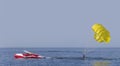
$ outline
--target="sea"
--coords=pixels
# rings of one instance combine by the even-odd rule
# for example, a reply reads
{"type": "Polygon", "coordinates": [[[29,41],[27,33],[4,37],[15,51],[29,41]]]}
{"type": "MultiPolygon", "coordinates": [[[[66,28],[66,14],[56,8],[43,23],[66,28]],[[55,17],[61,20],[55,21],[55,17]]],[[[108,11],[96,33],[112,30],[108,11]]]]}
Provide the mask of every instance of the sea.
{"type": "Polygon", "coordinates": [[[120,66],[120,48],[0,48],[0,66],[120,66]],[[19,53],[23,53],[23,50],[26,50],[31,52],[36,53],[40,55],[47,57],[43,59],[18,59],[14,58],[14,54],[19,53]],[[83,58],[83,54],[85,54],[85,58],[83,58]]]}

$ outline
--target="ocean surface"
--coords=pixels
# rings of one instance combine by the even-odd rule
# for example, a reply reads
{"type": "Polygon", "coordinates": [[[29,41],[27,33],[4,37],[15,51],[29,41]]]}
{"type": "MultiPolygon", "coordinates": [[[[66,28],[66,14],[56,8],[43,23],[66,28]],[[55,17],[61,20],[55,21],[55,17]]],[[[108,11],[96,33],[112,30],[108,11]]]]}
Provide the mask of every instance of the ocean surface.
{"type": "Polygon", "coordinates": [[[120,66],[120,48],[0,48],[0,66],[120,66]],[[26,50],[48,57],[44,59],[15,59],[14,56],[15,53],[23,53],[23,50],[26,50]],[[85,53],[86,57],[87,58],[83,59],[83,53],[85,53]]]}

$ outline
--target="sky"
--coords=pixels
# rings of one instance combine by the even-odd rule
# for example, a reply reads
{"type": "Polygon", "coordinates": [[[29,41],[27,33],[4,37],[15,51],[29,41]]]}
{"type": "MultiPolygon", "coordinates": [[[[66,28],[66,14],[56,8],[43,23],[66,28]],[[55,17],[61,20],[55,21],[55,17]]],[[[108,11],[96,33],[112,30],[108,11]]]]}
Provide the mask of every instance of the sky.
{"type": "Polygon", "coordinates": [[[120,0],[0,0],[0,47],[4,48],[5,47],[96,47],[94,48],[101,47],[120,47],[120,36],[119,38],[120,32],[119,30],[120,26],[120,7],[119,9],[120,4],[120,0]],[[111,36],[111,41],[109,44],[101,43],[96,42],[93,37],[94,35],[93,30],[92,32],[91,26],[96,23],[99,23],[104,25],[110,32],[111,36]]]}

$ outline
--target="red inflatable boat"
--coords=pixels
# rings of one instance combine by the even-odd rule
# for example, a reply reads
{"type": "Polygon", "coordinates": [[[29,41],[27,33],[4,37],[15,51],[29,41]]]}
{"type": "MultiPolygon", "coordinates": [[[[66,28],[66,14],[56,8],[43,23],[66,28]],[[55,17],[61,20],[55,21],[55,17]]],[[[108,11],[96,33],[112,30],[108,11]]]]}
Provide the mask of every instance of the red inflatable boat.
{"type": "Polygon", "coordinates": [[[39,58],[40,58],[40,59],[45,57],[40,55],[39,55],[25,50],[24,53],[17,53],[13,56],[17,59],[22,58],[35,58],[35,59],[39,58]]]}

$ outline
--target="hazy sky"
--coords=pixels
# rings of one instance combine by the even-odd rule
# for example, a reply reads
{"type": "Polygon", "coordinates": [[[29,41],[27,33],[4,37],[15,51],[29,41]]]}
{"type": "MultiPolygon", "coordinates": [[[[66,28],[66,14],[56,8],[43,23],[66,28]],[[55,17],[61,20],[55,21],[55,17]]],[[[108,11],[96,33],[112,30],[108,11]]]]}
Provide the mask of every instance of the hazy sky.
{"type": "Polygon", "coordinates": [[[0,47],[120,47],[120,36],[119,38],[120,32],[120,0],[0,0],[0,47]],[[91,30],[91,26],[95,23],[99,23],[102,24],[111,32],[111,36],[112,38],[110,43],[108,44],[101,43],[103,44],[101,44],[96,42],[93,38],[93,31],[91,30]]]}

